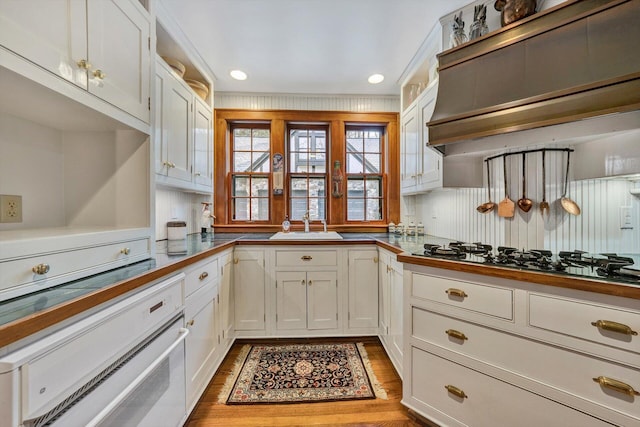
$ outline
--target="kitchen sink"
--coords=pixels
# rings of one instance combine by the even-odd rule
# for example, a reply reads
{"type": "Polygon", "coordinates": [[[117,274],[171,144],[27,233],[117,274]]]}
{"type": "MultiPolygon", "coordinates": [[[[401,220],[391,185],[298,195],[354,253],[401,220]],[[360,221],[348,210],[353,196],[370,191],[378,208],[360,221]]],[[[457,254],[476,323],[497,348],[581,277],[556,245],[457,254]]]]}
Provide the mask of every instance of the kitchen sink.
{"type": "Polygon", "coordinates": [[[342,240],[343,238],[340,234],[334,231],[329,231],[327,232],[288,232],[286,233],[282,232],[278,232],[271,236],[269,240],[342,240]]]}

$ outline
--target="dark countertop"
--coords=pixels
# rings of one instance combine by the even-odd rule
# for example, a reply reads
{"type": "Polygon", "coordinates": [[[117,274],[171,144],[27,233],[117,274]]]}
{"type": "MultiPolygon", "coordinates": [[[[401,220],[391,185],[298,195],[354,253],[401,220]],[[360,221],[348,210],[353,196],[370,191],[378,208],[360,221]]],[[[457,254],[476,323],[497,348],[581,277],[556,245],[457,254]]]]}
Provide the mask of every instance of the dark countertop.
{"type": "Polygon", "coordinates": [[[114,299],[224,250],[239,245],[329,245],[376,244],[399,255],[398,260],[404,263],[468,272],[531,282],[545,285],[565,287],[626,297],[640,299],[640,287],[621,285],[605,281],[580,278],[569,278],[552,274],[523,271],[494,266],[474,264],[469,262],[435,259],[410,255],[423,249],[423,243],[446,244],[451,240],[429,236],[414,237],[393,235],[385,233],[340,233],[343,240],[268,240],[274,233],[216,233],[204,236],[192,233],[183,243],[156,241],[156,258],[143,261],[0,303],[0,347],[4,346],[114,299]]]}

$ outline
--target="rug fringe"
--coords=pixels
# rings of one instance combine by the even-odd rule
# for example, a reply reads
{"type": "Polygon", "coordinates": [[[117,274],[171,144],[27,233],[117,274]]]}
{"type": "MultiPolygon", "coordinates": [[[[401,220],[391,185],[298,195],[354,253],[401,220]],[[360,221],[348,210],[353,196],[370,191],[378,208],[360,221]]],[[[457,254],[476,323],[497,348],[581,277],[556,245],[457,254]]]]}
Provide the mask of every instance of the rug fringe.
{"type": "Polygon", "coordinates": [[[243,365],[252,346],[247,344],[241,348],[241,349],[233,365],[232,369],[219,393],[217,404],[226,404],[230,393],[235,383],[243,365]]]}
{"type": "Polygon", "coordinates": [[[386,391],[378,380],[373,370],[373,368],[368,357],[368,354],[362,342],[355,343],[356,344],[361,356],[364,365],[370,380],[375,393],[376,397],[384,400],[388,400],[387,392],[386,391]]]}

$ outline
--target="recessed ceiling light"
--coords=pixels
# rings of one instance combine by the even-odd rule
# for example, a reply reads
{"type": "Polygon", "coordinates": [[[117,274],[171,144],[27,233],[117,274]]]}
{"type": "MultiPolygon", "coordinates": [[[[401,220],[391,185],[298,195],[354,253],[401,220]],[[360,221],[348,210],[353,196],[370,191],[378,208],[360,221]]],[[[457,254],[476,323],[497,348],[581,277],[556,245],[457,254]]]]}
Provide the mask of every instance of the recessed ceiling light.
{"type": "Polygon", "coordinates": [[[244,72],[240,70],[231,70],[230,73],[231,77],[237,80],[246,80],[247,78],[247,74],[244,72]]]}
{"type": "Polygon", "coordinates": [[[376,84],[380,83],[384,80],[384,76],[381,74],[373,74],[368,78],[368,82],[372,84],[376,84]]]}

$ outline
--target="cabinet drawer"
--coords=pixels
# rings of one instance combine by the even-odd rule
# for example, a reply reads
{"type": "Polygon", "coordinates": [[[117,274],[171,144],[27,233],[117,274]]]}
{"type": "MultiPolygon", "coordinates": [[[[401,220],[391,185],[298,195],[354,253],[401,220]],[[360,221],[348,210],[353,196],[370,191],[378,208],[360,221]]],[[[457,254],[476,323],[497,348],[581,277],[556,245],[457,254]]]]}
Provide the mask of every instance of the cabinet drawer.
{"type": "Polygon", "coordinates": [[[298,267],[321,266],[337,266],[337,251],[333,250],[276,250],[276,267],[298,267]]]}
{"type": "Polygon", "coordinates": [[[640,370],[594,357],[528,339],[414,307],[412,313],[413,336],[419,339],[531,379],[602,406],[616,410],[640,421],[640,408],[635,400],[630,396],[602,387],[592,379],[602,376],[621,381],[631,386],[636,390],[640,390],[640,370]],[[455,337],[463,334],[463,338],[455,337]]]}
{"type": "Polygon", "coordinates": [[[417,402],[426,414],[435,413],[434,418],[441,417],[443,413],[451,416],[443,424],[454,426],[494,427],[501,426],[537,427],[542,426],[610,426],[597,419],[520,388],[470,369],[417,348],[413,347],[411,351],[412,374],[411,399],[417,402]],[[448,390],[447,386],[455,387],[467,397],[459,397],[448,390]]]}
{"type": "Polygon", "coordinates": [[[112,316],[92,326],[78,335],[28,363],[22,369],[23,401],[25,418],[30,418],[49,404],[57,403],[105,368],[164,322],[166,322],[182,308],[182,280],[185,275],[179,275],[157,285],[142,298],[135,295],[123,303],[123,309],[112,316]]]}
{"type": "Polygon", "coordinates": [[[133,262],[150,258],[150,247],[148,238],[56,253],[46,254],[4,262],[0,263],[0,269],[3,274],[3,280],[0,284],[0,292],[13,287],[22,286],[33,283],[38,289],[51,286],[99,272],[118,267],[133,262]],[[38,268],[42,268],[42,274],[35,273],[38,268]],[[77,277],[71,273],[82,271],[77,277]]]}
{"type": "Polygon", "coordinates": [[[546,295],[529,294],[529,325],[557,333],[595,342],[635,352],[640,354],[640,312],[636,312],[603,306],[591,303],[560,298],[546,295]]]}
{"type": "Polygon", "coordinates": [[[509,289],[438,277],[414,273],[412,273],[412,296],[418,298],[429,300],[496,317],[511,320],[513,319],[513,290],[509,289]]]}
{"type": "Polygon", "coordinates": [[[205,260],[195,265],[190,267],[186,274],[185,285],[185,295],[188,296],[203,286],[217,279],[218,275],[218,258],[212,260],[210,259],[205,260]]]}

